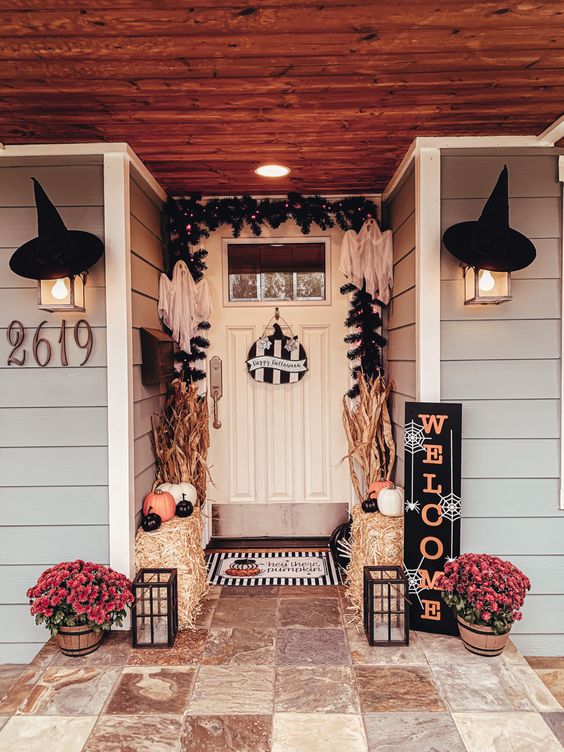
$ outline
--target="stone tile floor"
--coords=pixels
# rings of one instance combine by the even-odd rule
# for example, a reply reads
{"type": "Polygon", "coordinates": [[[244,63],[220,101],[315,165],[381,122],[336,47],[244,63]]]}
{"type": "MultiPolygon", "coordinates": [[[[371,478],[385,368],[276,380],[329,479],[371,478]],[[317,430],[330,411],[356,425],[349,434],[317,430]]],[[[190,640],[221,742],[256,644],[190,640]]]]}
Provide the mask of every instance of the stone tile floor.
{"type": "Polygon", "coordinates": [[[499,658],[487,659],[469,654],[458,639],[412,633],[409,648],[369,648],[362,633],[346,625],[346,605],[341,588],[212,588],[195,630],[179,634],[172,650],[131,650],[128,633],[117,632],[107,635],[100,650],[84,658],[65,658],[50,641],[28,666],[0,666],[0,752],[216,752],[317,752],[556,752],[564,741],[564,659],[524,659],[511,644],[499,658]]]}

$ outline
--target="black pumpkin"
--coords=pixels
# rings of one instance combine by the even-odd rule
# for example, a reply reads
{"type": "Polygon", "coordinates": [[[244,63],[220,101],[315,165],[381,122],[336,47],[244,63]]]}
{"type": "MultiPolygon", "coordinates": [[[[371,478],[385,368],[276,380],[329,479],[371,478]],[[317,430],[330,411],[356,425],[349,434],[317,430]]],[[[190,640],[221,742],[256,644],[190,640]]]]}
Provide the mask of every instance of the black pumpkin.
{"type": "Polygon", "coordinates": [[[365,513],[373,513],[378,511],[378,506],[377,499],[373,497],[369,497],[362,501],[362,508],[365,513]]]}
{"type": "Polygon", "coordinates": [[[149,507],[149,513],[143,517],[141,522],[141,526],[145,532],[149,532],[157,530],[161,525],[162,520],[159,515],[151,511],[152,507],[149,507]]]}
{"type": "Polygon", "coordinates": [[[187,500],[185,495],[183,492],[182,496],[182,500],[176,504],[176,516],[183,518],[188,517],[192,515],[194,509],[193,505],[191,501],[187,500]]]}

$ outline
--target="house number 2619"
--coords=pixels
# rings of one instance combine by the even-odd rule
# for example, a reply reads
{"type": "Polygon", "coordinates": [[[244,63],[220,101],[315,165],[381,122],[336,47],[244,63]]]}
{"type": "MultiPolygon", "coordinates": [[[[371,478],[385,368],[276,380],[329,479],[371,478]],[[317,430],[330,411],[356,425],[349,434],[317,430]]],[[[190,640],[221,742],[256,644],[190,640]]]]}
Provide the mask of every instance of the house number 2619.
{"type": "MultiPolygon", "coordinates": [[[[8,356],[7,365],[25,366],[28,351],[23,347],[26,334],[23,324],[17,320],[13,320],[7,330],[7,339],[12,348],[8,356]]],[[[43,321],[36,327],[32,343],[32,353],[37,365],[43,368],[49,364],[52,354],[51,342],[42,335],[42,329],[48,321],[43,321]]],[[[85,351],[85,356],[80,366],[85,365],[90,357],[93,345],[93,332],[88,322],[84,319],[79,319],[73,327],[74,343],[81,349],[85,351]]],[[[61,366],[69,366],[66,345],[66,335],[67,325],[64,318],[61,323],[58,340],[61,366]]]]}

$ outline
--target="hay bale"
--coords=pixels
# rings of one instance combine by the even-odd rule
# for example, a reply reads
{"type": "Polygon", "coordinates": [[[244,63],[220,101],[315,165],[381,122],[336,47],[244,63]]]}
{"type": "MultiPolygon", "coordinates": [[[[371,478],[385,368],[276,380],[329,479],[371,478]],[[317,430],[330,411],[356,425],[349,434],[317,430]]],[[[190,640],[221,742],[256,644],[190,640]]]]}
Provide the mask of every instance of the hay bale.
{"type": "Polygon", "coordinates": [[[201,546],[202,532],[202,520],[200,508],[196,508],[190,517],[184,518],[175,517],[171,520],[162,524],[157,531],[147,533],[140,528],[137,532],[135,544],[135,565],[137,571],[142,568],[176,568],[178,579],[179,629],[183,630],[194,627],[195,621],[201,607],[201,602],[208,588],[204,553],[201,546]]]}
{"type": "Polygon", "coordinates": [[[364,513],[358,504],[351,509],[352,522],[351,537],[351,556],[345,579],[346,594],[350,604],[347,610],[350,623],[357,624],[362,623],[363,613],[363,579],[365,566],[403,565],[403,539],[404,517],[388,517],[377,512],[370,514],[364,513]]]}

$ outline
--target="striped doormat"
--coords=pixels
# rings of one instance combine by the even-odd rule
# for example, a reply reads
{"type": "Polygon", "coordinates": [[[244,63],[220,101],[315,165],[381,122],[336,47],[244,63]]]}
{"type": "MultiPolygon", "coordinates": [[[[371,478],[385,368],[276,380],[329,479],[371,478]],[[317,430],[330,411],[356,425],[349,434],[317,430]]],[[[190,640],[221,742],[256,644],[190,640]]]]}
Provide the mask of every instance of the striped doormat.
{"type": "Polygon", "coordinates": [[[236,586],[263,586],[267,585],[322,586],[339,584],[339,577],[330,552],[323,551],[317,552],[299,551],[277,552],[270,551],[254,552],[233,551],[213,553],[206,555],[209,583],[217,585],[236,586]]]}

